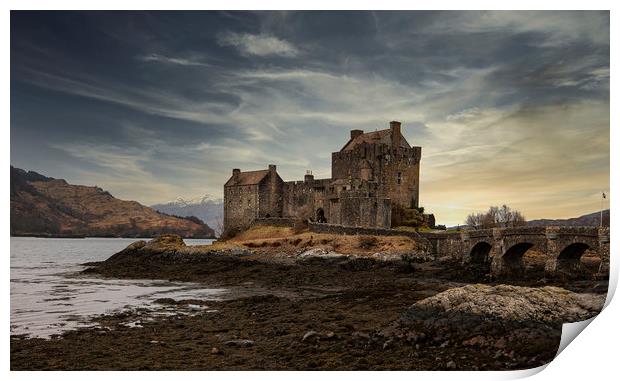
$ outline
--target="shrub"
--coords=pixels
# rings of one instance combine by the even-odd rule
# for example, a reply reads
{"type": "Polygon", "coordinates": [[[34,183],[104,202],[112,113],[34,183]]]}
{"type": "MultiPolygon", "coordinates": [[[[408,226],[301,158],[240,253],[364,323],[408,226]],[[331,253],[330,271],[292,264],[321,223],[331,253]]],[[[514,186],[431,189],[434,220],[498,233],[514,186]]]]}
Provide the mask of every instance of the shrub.
{"type": "Polygon", "coordinates": [[[365,249],[369,249],[376,246],[378,241],[376,237],[372,236],[359,236],[358,239],[358,243],[359,247],[365,249]]]}
{"type": "Polygon", "coordinates": [[[399,205],[394,205],[392,208],[392,216],[391,223],[392,227],[403,226],[417,227],[425,225],[425,219],[423,214],[418,210],[421,208],[405,208],[399,205]]]}
{"type": "Polygon", "coordinates": [[[219,238],[221,239],[219,240],[228,240],[235,237],[240,232],[239,229],[235,228],[228,228],[224,230],[223,229],[222,233],[219,238]]]}

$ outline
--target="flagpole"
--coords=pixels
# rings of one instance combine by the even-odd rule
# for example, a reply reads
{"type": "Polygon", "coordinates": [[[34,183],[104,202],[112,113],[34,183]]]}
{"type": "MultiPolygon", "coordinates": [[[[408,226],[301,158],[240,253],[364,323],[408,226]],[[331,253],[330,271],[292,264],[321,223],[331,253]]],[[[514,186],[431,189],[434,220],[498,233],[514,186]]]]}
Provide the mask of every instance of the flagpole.
{"type": "Polygon", "coordinates": [[[603,202],[605,197],[605,193],[603,191],[602,194],[601,200],[600,217],[600,227],[603,227],[603,202]]]}

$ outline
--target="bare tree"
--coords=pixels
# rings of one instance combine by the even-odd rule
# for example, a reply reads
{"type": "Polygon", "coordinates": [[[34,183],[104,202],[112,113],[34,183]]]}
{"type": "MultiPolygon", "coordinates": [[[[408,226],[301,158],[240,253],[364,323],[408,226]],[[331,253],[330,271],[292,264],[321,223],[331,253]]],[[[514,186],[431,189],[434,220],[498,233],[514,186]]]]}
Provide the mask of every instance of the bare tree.
{"type": "Polygon", "coordinates": [[[223,219],[223,215],[219,215],[215,217],[215,224],[214,229],[217,236],[221,236],[224,232],[224,226],[223,219]]]}
{"type": "Polygon", "coordinates": [[[496,227],[511,227],[522,226],[526,224],[525,218],[520,211],[513,210],[505,204],[500,207],[496,206],[491,206],[486,213],[473,213],[467,216],[465,223],[470,226],[476,229],[482,229],[496,227]]]}
{"type": "Polygon", "coordinates": [[[482,213],[473,213],[469,215],[468,215],[466,220],[465,223],[470,226],[476,228],[481,228],[483,227],[486,215],[482,213]]]}

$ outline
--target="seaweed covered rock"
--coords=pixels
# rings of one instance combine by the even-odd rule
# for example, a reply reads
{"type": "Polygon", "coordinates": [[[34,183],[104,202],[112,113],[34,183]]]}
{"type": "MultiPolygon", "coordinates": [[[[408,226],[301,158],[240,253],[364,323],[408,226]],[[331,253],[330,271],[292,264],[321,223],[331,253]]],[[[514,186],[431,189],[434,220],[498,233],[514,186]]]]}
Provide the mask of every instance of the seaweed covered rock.
{"type": "Polygon", "coordinates": [[[579,294],[557,287],[549,287],[535,288],[505,285],[490,286],[490,285],[475,284],[447,290],[432,297],[421,300],[408,309],[405,315],[405,319],[417,319],[435,316],[449,317],[463,314],[483,317],[487,320],[507,320],[520,322],[533,321],[549,323],[561,323],[585,320],[595,315],[602,309],[605,299],[605,295],[595,294],[579,294]]]}
{"type": "Polygon", "coordinates": [[[169,234],[165,234],[157,237],[151,240],[144,246],[148,249],[166,250],[167,249],[178,249],[186,246],[183,240],[179,235],[169,234]]]}
{"type": "Polygon", "coordinates": [[[383,337],[405,340],[418,347],[474,347],[488,355],[506,362],[523,362],[532,360],[547,362],[553,360],[550,354],[557,350],[561,335],[561,327],[563,323],[585,320],[598,314],[604,305],[605,295],[593,294],[580,294],[556,287],[535,288],[506,285],[494,286],[477,284],[450,289],[417,302],[409,308],[396,323],[382,332],[383,337]],[[547,354],[545,358],[536,358],[543,353],[547,354]]]}

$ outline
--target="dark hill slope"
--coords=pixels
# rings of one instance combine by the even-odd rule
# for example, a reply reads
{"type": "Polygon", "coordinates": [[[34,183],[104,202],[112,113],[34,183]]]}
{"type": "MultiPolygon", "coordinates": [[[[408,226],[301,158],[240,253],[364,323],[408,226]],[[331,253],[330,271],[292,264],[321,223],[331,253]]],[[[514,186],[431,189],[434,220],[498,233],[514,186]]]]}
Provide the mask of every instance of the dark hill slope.
{"type": "MultiPolygon", "coordinates": [[[[528,226],[593,226],[595,227],[600,226],[600,211],[574,218],[564,219],[541,219],[529,221],[527,223],[528,226]]],[[[603,210],[603,226],[608,227],[610,222],[610,209],[603,210]]]]}
{"type": "Polygon", "coordinates": [[[213,229],[197,220],[176,217],[163,214],[134,201],[119,200],[103,189],[96,187],[69,184],[64,180],[47,177],[32,171],[27,172],[18,168],[11,167],[11,235],[62,236],[72,237],[85,236],[134,237],[148,237],[166,233],[177,234],[186,238],[210,238],[214,236],[213,229]]]}

